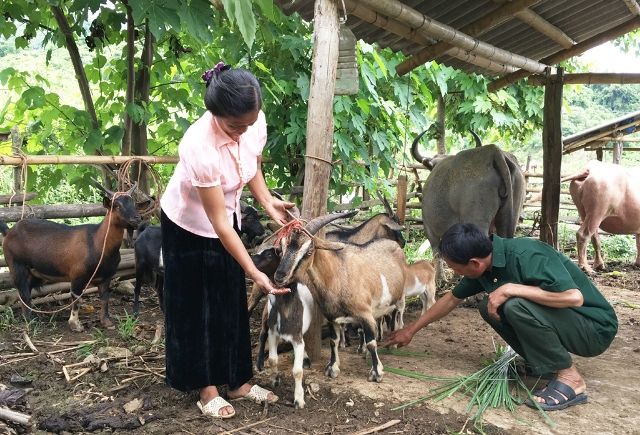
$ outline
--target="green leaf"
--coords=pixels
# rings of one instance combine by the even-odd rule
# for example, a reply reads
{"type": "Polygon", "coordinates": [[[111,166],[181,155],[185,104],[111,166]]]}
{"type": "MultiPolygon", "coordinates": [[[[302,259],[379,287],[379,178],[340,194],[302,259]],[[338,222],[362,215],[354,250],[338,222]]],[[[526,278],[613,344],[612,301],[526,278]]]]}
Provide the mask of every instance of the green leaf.
{"type": "Polygon", "coordinates": [[[9,67],[2,70],[0,70],[0,83],[5,84],[7,84],[8,80],[16,74],[16,70],[11,67],[9,67]]]}
{"type": "Polygon", "coordinates": [[[87,154],[94,154],[97,150],[101,149],[105,141],[99,129],[95,129],[91,130],[87,136],[83,146],[84,150],[87,154]]]}
{"type": "Polygon", "coordinates": [[[274,7],[273,0],[254,0],[256,4],[260,7],[263,15],[271,21],[276,21],[276,11],[274,7]]]}
{"type": "Polygon", "coordinates": [[[255,39],[256,29],[256,23],[251,0],[236,0],[235,17],[239,28],[245,42],[249,49],[251,49],[255,39]]]}
{"type": "Polygon", "coordinates": [[[42,107],[46,104],[44,89],[40,87],[33,87],[26,90],[22,93],[22,99],[25,103],[29,109],[36,109],[42,107]]]}

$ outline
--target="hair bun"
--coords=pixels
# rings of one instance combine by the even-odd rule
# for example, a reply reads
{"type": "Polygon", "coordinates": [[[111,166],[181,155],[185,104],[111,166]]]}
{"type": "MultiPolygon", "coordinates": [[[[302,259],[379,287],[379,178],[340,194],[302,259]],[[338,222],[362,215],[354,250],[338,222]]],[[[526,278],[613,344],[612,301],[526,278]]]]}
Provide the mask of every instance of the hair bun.
{"type": "Polygon", "coordinates": [[[231,69],[231,65],[228,65],[221,61],[212,68],[205,71],[201,76],[208,86],[214,75],[217,77],[221,72],[231,69]]]}

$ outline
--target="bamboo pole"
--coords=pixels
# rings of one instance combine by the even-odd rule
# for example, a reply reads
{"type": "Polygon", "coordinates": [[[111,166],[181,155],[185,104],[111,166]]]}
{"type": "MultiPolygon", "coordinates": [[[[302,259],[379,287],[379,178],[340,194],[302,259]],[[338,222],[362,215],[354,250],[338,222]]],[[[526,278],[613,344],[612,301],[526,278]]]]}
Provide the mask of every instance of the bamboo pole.
{"type": "MultiPolygon", "coordinates": [[[[497,26],[512,19],[514,14],[519,11],[540,2],[540,0],[516,0],[514,1],[505,3],[490,13],[460,28],[459,31],[473,38],[477,37],[497,26]]],[[[399,75],[403,75],[428,61],[435,59],[445,54],[454,46],[447,42],[442,41],[425,48],[413,55],[396,66],[396,71],[399,75]]]]}
{"type": "Polygon", "coordinates": [[[361,4],[381,14],[401,22],[426,36],[438,38],[451,44],[486,58],[490,58],[495,61],[519,67],[531,72],[541,72],[548,66],[531,59],[503,50],[467,35],[451,27],[436,21],[397,0],[388,0],[384,2],[377,0],[360,0],[361,4]]]}
{"type": "Polygon", "coordinates": [[[406,217],[407,195],[407,187],[408,181],[407,176],[403,174],[398,176],[397,195],[397,200],[396,213],[398,217],[400,225],[404,225],[406,217]]]}
{"type": "MultiPolygon", "coordinates": [[[[567,59],[581,54],[590,49],[623,35],[632,31],[640,27],[640,17],[634,17],[634,18],[614,28],[601,33],[584,41],[579,43],[568,49],[562,50],[541,60],[541,62],[549,65],[553,65],[567,59]]],[[[491,82],[488,87],[489,92],[494,92],[515,82],[531,75],[532,72],[522,69],[491,82]]]]}
{"type": "MultiPolygon", "coordinates": [[[[420,45],[430,45],[436,42],[436,40],[425,36],[417,32],[412,28],[398,21],[389,18],[367,8],[353,0],[345,0],[346,11],[349,15],[353,15],[366,22],[400,36],[405,39],[412,41],[420,45]]],[[[481,68],[492,71],[496,73],[510,73],[518,70],[515,67],[489,59],[468,52],[454,46],[447,54],[468,63],[473,64],[481,68]]]]}
{"type": "Polygon", "coordinates": [[[636,0],[622,0],[625,4],[631,13],[636,16],[640,15],[640,7],[637,3],[636,0]]]}
{"type": "Polygon", "coordinates": [[[577,43],[561,30],[531,10],[529,9],[525,9],[516,13],[515,17],[555,42],[565,49],[570,48],[577,43]]]}
{"type": "MultiPolygon", "coordinates": [[[[574,74],[568,74],[564,75],[564,84],[636,84],[640,83],[640,73],[576,73],[574,74]]],[[[534,86],[545,86],[545,77],[542,75],[533,75],[529,77],[527,84],[534,86]]]]}
{"type": "Polygon", "coordinates": [[[28,165],[53,164],[123,164],[133,160],[140,160],[147,163],[156,164],[174,164],[179,161],[179,157],[175,156],[75,156],[63,155],[59,156],[51,155],[30,155],[23,158],[14,156],[0,155],[0,165],[21,165],[24,161],[28,165]]]}

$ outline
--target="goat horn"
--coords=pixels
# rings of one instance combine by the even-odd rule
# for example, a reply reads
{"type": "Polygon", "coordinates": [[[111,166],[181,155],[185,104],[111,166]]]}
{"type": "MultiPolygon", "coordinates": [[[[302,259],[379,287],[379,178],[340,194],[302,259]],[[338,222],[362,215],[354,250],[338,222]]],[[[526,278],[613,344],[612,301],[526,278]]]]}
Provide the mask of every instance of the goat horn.
{"type": "Polygon", "coordinates": [[[323,227],[334,220],[348,218],[356,215],[358,211],[354,211],[341,213],[329,214],[315,218],[308,222],[305,228],[310,234],[314,235],[323,227]]]}
{"type": "Polygon", "coordinates": [[[134,182],[134,183],[130,189],[126,192],[127,194],[127,195],[131,196],[131,195],[136,188],[138,183],[136,182],[134,182]]]}
{"type": "Polygon", "coordinates": [[[102,185],[100,183],[93,179],[91,179],[91,184],[107,196],[107,197],[111,199],[113,196],[114,194],[115,193],[107,189],[102,185]]]}

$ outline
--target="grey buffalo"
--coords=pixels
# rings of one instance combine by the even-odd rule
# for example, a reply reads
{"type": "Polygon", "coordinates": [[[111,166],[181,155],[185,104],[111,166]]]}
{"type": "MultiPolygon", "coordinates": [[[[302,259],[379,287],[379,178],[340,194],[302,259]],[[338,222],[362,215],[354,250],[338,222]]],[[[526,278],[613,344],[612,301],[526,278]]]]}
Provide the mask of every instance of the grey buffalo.
{"type": "Polygon", "coordinates": [[[453,224],[463,222],[473,223],[486,233],[495,233],[503,237],[513,237],[515,232],[525,195],[525,179],[515,157],[492,144],[482,146],[478,137],[474,134],[477,146],[472,149],[463,150],[455,155],[437,156],[431,158],[423,157],[418,149],[418,143],[424,132],[413,141],[412,150],[413,157],[432,171],[424,184],[422,203],[423,222],[427,238],[435,250],[443,233],[453,224]]]}

